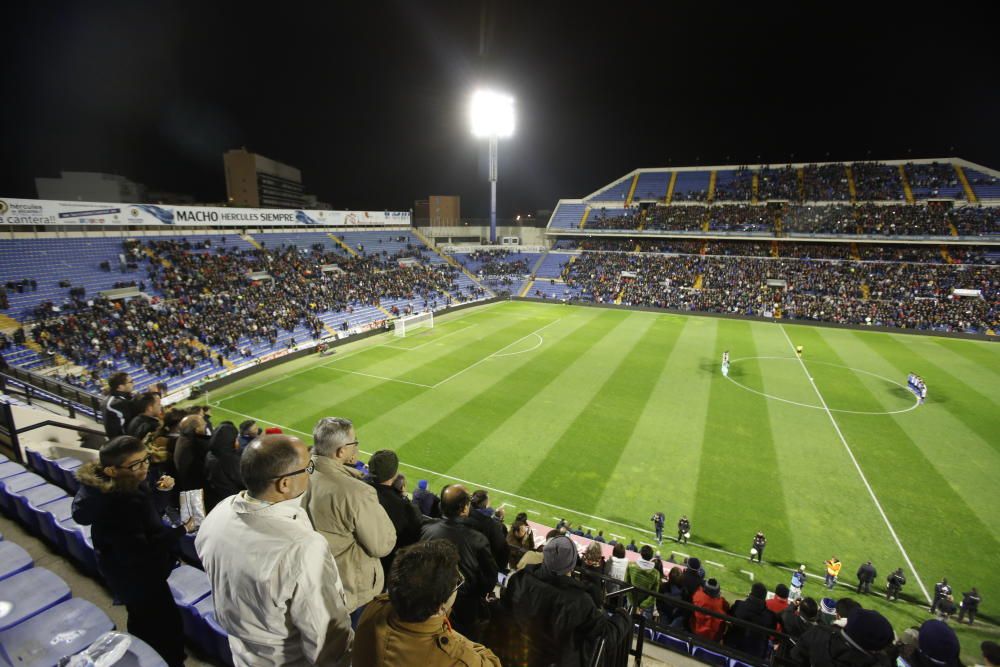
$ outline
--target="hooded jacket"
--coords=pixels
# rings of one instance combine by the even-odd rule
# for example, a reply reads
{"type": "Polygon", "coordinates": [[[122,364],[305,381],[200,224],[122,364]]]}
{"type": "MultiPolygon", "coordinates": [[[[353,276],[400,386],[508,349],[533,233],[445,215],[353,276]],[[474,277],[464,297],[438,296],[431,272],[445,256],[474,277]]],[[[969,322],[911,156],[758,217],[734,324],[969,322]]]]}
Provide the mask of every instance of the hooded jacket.
{"type": "Polygon", "coordinates": [[[240,469],[241,452],[237,439],[238,433],[234,425],[223,421],[212,435],[205,461],[205,476],[204,499],[206,513],[223,499],[245,489],[240,469]]]}
{"type": "Polygon", "coordinates": [[[127,604],[141,600],[156,581],[161,587],[176,563],[180,539],[186,533],[183,525],[175,528],[164,525],[156,504],[155,491],[144,481],[135,491],[120,491],[115,481],[105,475],[99,462],[90,462],[81,466],[76,473],[80,486],[72,505],[72,516],[77,523],[92,526],[92,538],[99,567],[109,587],[118,599],[127,604]]]}

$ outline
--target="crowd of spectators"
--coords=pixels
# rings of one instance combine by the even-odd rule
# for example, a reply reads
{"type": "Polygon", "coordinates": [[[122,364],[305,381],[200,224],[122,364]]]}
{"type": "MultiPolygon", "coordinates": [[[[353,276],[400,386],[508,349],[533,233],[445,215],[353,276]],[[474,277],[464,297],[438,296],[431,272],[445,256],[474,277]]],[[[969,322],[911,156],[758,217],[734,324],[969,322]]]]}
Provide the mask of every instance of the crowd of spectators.
{"type": "Polygon", "coordinates": [[[754,173],[747,167],[741,165],[732,175],[730,179],[717,179],[714,195],[714,201],[750,201],[752,193],[753,177],[754,173]]]}
{"type": "Polygon", "coordinates": [[[773,168],[766,166],[760,169],[758,183],[758,200],[778,200],[799,201],[801,198],[798,177],[798,170],[790,165],[782,168],[773,168]]]}
{"type": "Polygon", "coordinates": [[[935,196],[941,188],[958,188],[960,184],[957,173],[951,164],[934,162],[927,164],[920,164],[908,163],[904,165],[906,176],[911,188],[930,191],[931,196],[935,196]]]}
{"type": "Polygon", "coordinates": [[[814,164],[806,165],[803,169],[803,201],[849,201],[851,197],[845,166],[839,163],[819,165],[814,164]]]}
{"type": "Polygon", "coordinates": [[[643,215],[640,209],[634,208],[626,210],[622,212],[609,214],[604,208],[592,210],[586,222],[585,227],[596,229],[638,229],[642,223],[643,219],[643,215]]]}
{"type": "Polygon", "coordinates": [[[861,201],[902,200],[904,193],[898,167],[876,162],[855,162],[851,167],[856,193],[856,199],[861,201]]]}
{"type": "Polygon", "coordinates": [[[762,232],[772,232],[774,228],[774,218],[766,206],[756,206],[748,204],[725,204],[709,207],[708,212],[709,231],[762,232]]]}
{"type": "Polygon", "coordinates": [[[650,209],[645,229],[654,230],[687,231],[701,231],[704,227],[708,207],[696,205],[685,205],[683,206],[658,206],[650,209]]]}

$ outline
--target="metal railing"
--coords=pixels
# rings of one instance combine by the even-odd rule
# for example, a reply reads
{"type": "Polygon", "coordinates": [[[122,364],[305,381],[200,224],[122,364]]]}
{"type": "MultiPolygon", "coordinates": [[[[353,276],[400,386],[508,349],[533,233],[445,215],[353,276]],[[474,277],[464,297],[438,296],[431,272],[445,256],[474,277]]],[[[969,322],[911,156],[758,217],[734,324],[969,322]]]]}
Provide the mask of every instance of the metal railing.
{"type": "Polygon", "coordinates": [[[8,367],[0,373],[0,390],[22,397],[29,406],[35,401],[48,403],[65,409],[70,417],[75,417],[78,412],[101,423],[103,417],[101,406],[103,397],[66,383],[22,368],[8,367]]]}

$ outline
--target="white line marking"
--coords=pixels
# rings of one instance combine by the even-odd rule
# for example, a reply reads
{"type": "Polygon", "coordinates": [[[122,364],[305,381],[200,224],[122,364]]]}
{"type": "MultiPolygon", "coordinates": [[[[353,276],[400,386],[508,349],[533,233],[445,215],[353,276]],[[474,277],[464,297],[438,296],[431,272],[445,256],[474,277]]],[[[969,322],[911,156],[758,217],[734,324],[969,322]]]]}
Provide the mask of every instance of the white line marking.
{"type": "Polygon", "coordinates": [[[671,551],[671,553],[681,556],[684,558],[690,558],[689,554],[677,551],[671,551]]]}
{"type": "Polygon", "coordinates": [[[500,508],[507,507],[515,507],[517,506],[509,503],[501,503],[500,508]]]}
{"type": "Polygon", "coordinates": [[[472,324],[470,325],[430,340],[417,346],[411,347],[398,346],[389,344],[384,345],[393,349],[398,349],[406,351],[416,351],[426,346],[440,341],[451,336],[476,326],[476,324],[472,324]]]}
{"type": "MultiPolygon", "coordinates": [[[[837,422],[812,378],[801,356],[795,354],[802,368],[827,414],[848,454],[897,546],[900,550],[904,558],[929,604],[931,599],[911,560],[899,539],[894,529],[843,434],[837,422]]],[[[779,324],[781,330],[794,353],[795,347],[783,326],[779,324]]]]}
{"type": "Polygon", "coordinates": [[[612,533],[609,532],[609,536],[610,534],[613,538],[614,537],[621,539],[625,539],[625,537],[623,536],[612,533]]]}
{"type": "Polygon", "coordinates": [[[725,569],[725,567],[723,564],[712,561],[706,559],[704,562],[711,565],[725,569]]]}
{"type": "Polygon", "coordinates": [[[343,369],[331,366],[323,366],[329,370],[335,371],[343,373],[352,374],[371,378],[400,383],[427,388],[433,388],[433,386],[399,379],[356,371],[343,369]]]}
{"type": "Polygon", "coordinates": [[[540,514],[540,512],[535,510],[529,509],[524,510],[529,513],[536,514],[540,514]]]}
{"type": "Polygon", "coordinates": [[[751,581],[754,581],[755,577],[753,572],[748,571],[744,570],[740,570],[740,572],[745,574],[749,577],[751,581]]]}
{"type": "Polygon", "coordinates": [[[513,356],[523,354],[533,351],[539,347],[544,343],[544,339],[540,334],[534,334],[538,340],[537,344],[530,348],[524,350],[501,354],[494,354],[493,356],[496,358],[502,357],[513,356]]]}
{"type": "Polygon", "coordinates": [[[485,357],[432,386],[432,388],[436,388],[481,364],[493,358],[507,349],[527,338],[561,321],[564,318],[559,318],[520,338],[506,345],[495,352],[485,357]]]}

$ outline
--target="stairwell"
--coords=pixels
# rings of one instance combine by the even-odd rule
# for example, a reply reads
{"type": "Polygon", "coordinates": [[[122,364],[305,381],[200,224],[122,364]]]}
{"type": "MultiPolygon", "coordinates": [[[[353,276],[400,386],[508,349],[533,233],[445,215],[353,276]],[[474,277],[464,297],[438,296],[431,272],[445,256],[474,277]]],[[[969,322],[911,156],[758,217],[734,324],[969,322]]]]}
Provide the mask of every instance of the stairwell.
{"type": "Polygon", "coordinates": [[[633,176],[632,181],[627,197],[625,201],[625,208],[628,209],[631,205],[638,182],[639,174],[637,173],[633,176]]]}
{"type": "Polygon", "coordinates": [[[760,177],[759,172],[755,172],[752,174],[751,193],[751,203],[756,205],[759,201],[759,191],[760,177]]]}
{"type": "Polygon", "coordinates": [[[904,192],[905,197],[908,204],[914,204],[914,196],[906,174],[904,165],[900,164],[898,167],[900,177],[904,192]]]}
{"type": "Polygon", "coordinates": [[[940,253],[942,257],[946,264],[954,264],[958,263],[950,254],[946,246],[942,245],[940,248],[940,253]]]}
{"type": "Polygon", "coordinates": [[[799,167],[796,171],[797,182],[798,188],[798,193],[799,201],[805,201],[804,171],[804,167],[799,167]]]}
{"type": "Polygon", "coordinates": [[[780,255],[779,249],[779,245],[777,241],[771,241],[771,248],[770,253],[772,258],[778,258],[780,255]]]}
{"type": "Polygon", "coordinates": [[[707,202],[710,203],[714,201],[715,191],[717,179],[717,172],[714,170],[710,172],[710,178],[708,191],[707,198],[707,202]]]}
{"type": "Polygon", "coordinates": [[[358,257],[360,256],[357,252],[338,237],[332,233],[328,233],[327,236],[345,250],[353,257],[358,257]]]}
{"type": "Polygon", "coordinates": [[[249,234],[244,234],[240,236],[243,240],[250,244],[257,249],[263,249],[262,243],[260,243],[249,234]]]}
{"type": "Polygon", "coordinates": [[[857,192],[852,169],[850,165],[845,165],[845,169],[851,201],[856,203],[857,199],[857,192]]]}
{"type": "Polygon", "coordinates": [[[582,216],[579,224],[577,229],[583,229],[588,219],[591,212],[591,207],[587,206],[582,216]]]}
{"type": "Polygon", "coordinates": [[[859,261],[861,260],[861,258],[857,242],[852,242],[850,245],[850,256],[852,260],[859,261]]]}
{"type": "Polygon", "coordinates": [[[668,189],[665,198],[665,202],[669,205],[672,201],[678,175],[678,172],[672,172],[670,180],[668,185],[668,189]]]}
{"type": "Polygon", "coordinates": [[[971,203],[978,203],[978,198],[971,186],[967,178],[961,165],[955,164],[953,166],[961,183],[967,199],[971,203]]]}

